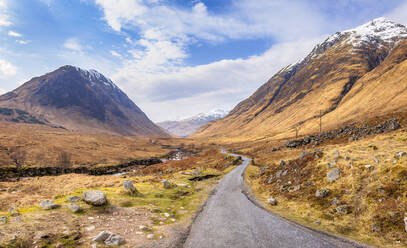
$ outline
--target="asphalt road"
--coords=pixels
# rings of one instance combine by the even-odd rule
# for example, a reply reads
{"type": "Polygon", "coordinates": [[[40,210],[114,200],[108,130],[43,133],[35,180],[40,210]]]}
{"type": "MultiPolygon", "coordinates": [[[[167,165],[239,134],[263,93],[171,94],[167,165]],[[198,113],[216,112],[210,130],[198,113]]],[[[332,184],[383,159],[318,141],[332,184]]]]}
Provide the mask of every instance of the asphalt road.
{"type": "Polygon", "coordinates": [[[359,245],[355,242],[347,240],[310,229],[284,219],[267,211],[253,203],[243,192],[247,192],[247,187],[244,182],[242,176],[251,159],[243,157],[244,161],[242,165],[239,166],[224,177],[219,183],[215,189],[214,194],[209,197],[201,213],[198,215],[191,228],[190,233],[184,245],[187,248],[250,248],[263,247],[272,248],[299,247],[303,248],[338,247],[368,247],[359,245]]]}

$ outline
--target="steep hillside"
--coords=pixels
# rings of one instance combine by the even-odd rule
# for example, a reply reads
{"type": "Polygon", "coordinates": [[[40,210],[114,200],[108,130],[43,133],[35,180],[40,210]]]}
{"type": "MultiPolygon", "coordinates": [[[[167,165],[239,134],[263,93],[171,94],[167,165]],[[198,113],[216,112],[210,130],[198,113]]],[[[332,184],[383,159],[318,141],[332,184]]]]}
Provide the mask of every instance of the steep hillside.
{"type": "Polygon", "coordinates": [[[197,115],[192,117],[174,121],[166,121],[157,123],[157,125],[163,128],[172,134],[179,137],[187,137],[198,130],[201,126],[209,122],[226,116],[228,112],[223,110],[215,110],[208,113],[201,113],[197,115]]]}
{"type": "Polygon", "coordinates": [[[298,63],[284,68],[256,91],[252,96],[238,104],[225,118],[204,125],[194,136],[199,137],[239,137],[243,138],[268,136],[282,138],[295,135],[295,127],[300,131],[300,135],[319,131],[319,117],[322,112],[322,126],[324,130],[331,129],[349,122],[358,121],[378,116],[407,111],[407,40],[407,28],[383,18],[379,18],[354,29],[336,33],[317,46],[313,50],[305,59],[298,63]]]}
{"type": "Polygon", "coordinates": [[[71,130],[89,132],[106,132],[114,134],[127,135],[154,135],[165,136],[169,134],[151,122],[148,118],[111,80],[94,70],[87,71],[73,66],[64,66],[54,71],[43,76],[34,78],[15,90],[0,97],[0,107],[12,109],[17,109],[25,111],[41,120],[46,120],[55,125],[64,127],[71,130]]]}

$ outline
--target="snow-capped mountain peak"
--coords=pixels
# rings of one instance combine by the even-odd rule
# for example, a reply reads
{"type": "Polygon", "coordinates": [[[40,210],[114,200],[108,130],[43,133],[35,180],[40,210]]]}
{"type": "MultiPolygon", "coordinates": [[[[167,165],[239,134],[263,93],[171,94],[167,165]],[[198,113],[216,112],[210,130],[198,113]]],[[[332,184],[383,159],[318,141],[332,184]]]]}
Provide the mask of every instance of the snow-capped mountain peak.
{"type": "Polygon", "coordinates": [[[215,109],[217,110],[213,110],[207,113],[200,113],[195,116],[183,119],[184,121],[199,120],[206,120],[210,119],[212,120],[221,118],[225,116],[230,112],[228,111],[223,110],[219,109],[215,109]]]}

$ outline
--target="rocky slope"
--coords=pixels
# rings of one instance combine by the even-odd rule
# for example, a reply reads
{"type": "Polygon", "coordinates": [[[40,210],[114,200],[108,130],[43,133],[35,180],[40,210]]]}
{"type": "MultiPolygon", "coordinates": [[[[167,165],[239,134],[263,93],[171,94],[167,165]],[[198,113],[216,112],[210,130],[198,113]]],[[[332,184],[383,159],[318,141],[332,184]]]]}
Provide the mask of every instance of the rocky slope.
{"type": "Polygon", "coordinates": [[[111,80],[94,70],[85,70],[72,66],[64,66],[56,70],[43,76],[35,77],[15,90],[4,95],[0,96],[0,107],[12,109],[17,109],[25,111],[41,120],[46,120],[56,126],[62,126],[71,130],[87,132],[104,132],[123,135],[149,135],[166,136],[168,134],[149,120],[147,116],[128,98],[126,94],[117,87],[111,80]]]}
{"type": "Polygon", "coordinates": [[[322,126],[324,130],[332,129],[353,122],[407,111],[407,28],[401,25],[383,18],[378,18],[357,28],[336,33],[314,48],[310,54],[300,62],[284,68],[256,91],[252,96],[238,104],[225,118],[204,125],[194,136],[199,137],[263,137],[285,138],[296,135],[295,129],[299,130],[300,134],[307,134],[319,132],[320,112],[322,116],[322,126]]]}
{"type": "Polygon", "coordinates": [[[227,115],[227,111],[222,110],[218,109],[220,110],[215,110],[208,113],[201,113],[197,115],[192,117],[174,121],[166,121],[157,123],[157,125],[163,128],[172,134],[179,137],[187,137],[198,130],[201,126],[209,122],[214,120],[219,119],[227,115]]]}

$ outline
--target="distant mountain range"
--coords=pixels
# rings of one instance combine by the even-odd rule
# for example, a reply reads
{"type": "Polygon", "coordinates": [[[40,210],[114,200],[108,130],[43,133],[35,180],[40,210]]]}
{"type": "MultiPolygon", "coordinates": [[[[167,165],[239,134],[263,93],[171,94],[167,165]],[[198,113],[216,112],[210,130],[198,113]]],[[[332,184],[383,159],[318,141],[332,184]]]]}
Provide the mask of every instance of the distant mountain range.
{"type": "Polygon", "coordinates": [[[203,125],[192,137],[214,137],[218,138],[239,137],[251,138],[262,137],[285,138],[295,136],[295,130],[300,130],[300,134],[319,133],[320,115],[322,120],[323,130],[333,129],[349,123],[365,121],[398,114],[403,115],[407,113],[407,27],[384,18],[378,18],[354,29],[336,33],[314,48],[310,54],[301,61],[284,68],[276,74],[247,99],[241,102],[224,118],[203,125]]]}
{"type": "Polygon", "coordinates": [[[41,124],[66,128],[70,130],[86,132],[102,132],[114,134],[134,136],[168,136],[167,132],[154,124],[132,100],[110,80],[95,70],[85,70],[72,66],[64,66],[54,71],[39,77],[35,77],[18,88],[0,97],[0,120],[16,122],[41,124]]]}
{"type": "Polygon", "coordinates": [[[186,137],[190,135],[199,129],[202,125],[214,120],[222,118],[228,114],[228,111],[218,109],[207,113],[201,113],[195,116],[179,120],[171,121],[166,121],[157,123],[157,125],[163,128],[172,134],[179,137],[186,137]]]}

